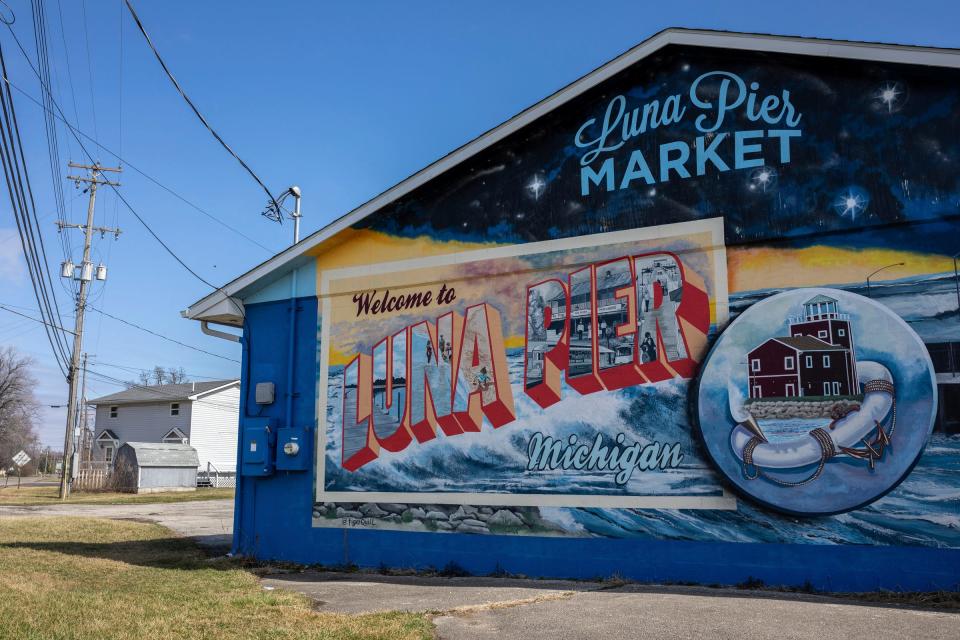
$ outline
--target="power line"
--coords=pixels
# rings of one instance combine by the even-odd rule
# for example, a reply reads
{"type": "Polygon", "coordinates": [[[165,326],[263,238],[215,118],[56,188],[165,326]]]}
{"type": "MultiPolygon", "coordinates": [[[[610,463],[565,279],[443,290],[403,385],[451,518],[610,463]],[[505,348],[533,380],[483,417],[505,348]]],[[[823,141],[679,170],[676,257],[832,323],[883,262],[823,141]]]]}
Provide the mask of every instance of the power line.
{"type": "Polygon", "coordinates": [[[86,0],[82,0],[83,27],[87,62],[90,94],[94,131],[95,136],[99,138],[97,120],[95,101],[95,89],[93,77],[88,26],[86,4],[86,0]]]}
{"type": "Polygon", "coordinates": [[[96,312],[127,325],[153,335],[160,338],[187,348],[233,362],[238,363],[241,361],[224,356],[184,343],[122,318],[115,316],[95,307],[90,306],[88,309],[96,312]]]}
{"type": "MultiPolygon", "coordinates": [[[[105,366],[137,374],[144,373],[152,374],[156,369],[148,369],[112,363],[108,363],[98,359],[95,363],[99,366],[105,366]]],[[[191,372],[185,372],[184,370],[183,374],[190,378],[197,378],[212,381],[225,379],[221,376],[212,376],[202,375],[191,372]]]]}
{"type": "MultiPolygon", "coordinates": [[[[226,299],[233,301],[233,298],[220,287],[214,285],[199,275],[192,269],[163,241],[159,237],[119,191],[115,185],[109,184],[114,193],[137,219],[141,224],[167,252],[172,257],[188,272],[201,282],[224,295],[226,299]]],[[[12,23],[5,23],[31,69],[41,82],[42,88],[50,95],[50,88],[42,82],[42,78],[30,59],[12,27],[12,23]]],[[[96,162],[79,137],[70,127],[75,139],[84,153],[92,162],[96,162]]],[[[51,94],[51,100],[61,117],[65,119],[62,109],[51,94]]],[[[243,318],[244,312],[241,306],[234,303],[243,318]]],[[[5,66],[1,69],[5,79],[7,76],[5,66]]]]}
{"type": "MultiPolygon", "coordinates": [[[[154,394],[160,399],[183,399],[182,394],[178,394],[163,390],[160,385],[154,386],[150,386],[142,385],[120,379],[92,369],[89,366],[83,369],[89,374],[99,378],[104,381],[130,389],[136,389],[154,394]]],[[[199,399],[192,402],[201,403],[212,408],[232,413],[238,411],[238,406],[222,402],[218,402],[210,400],[201,400],[199,399]]]]}
{"type": "Polygon", "coordinates": [[[73,332],[63,327],[46,322],[45,320],[33,317],[10,308],[0,303],[0,309],[44,325],[72,334],[73,332]]]}
{"type": "MultiPolygon", "coordinates": [[[[0,153],[10,201],[38,307],[45,322],[45,332],[58,365],[63,373],[67,375],[65,365],[69,359],[67,342],[63,332],[50,330],[59,323],[61,316],[50,276],[43,236],[40,232],[35,202],[25,161],[22,142],[12,96],[8,88],[0,84],[0,107],[2,114],[0,125],[0,153]]],[[[0,46],[0,70],[6,78],[7,74],[3,52],[0,46]]],[[[29,57],[20,44],[21,50],[29,62],[29,57]]],[[[12,25],[5,22],[12,33],[12,25]]],[[[34,69],[39,79],[40,74],[34,69]]]]}
{"type": "Polygon", "coordinates": [[[280,211],[280,206],[268,188],[252,169],[240,158],[211,126],[179,84],[157,50],[129,0],[124,1],[132,17],[153,53],[169,79],[200,121],[227,152],[235,158],[248,173],[262,188],[277,211],[280,211]]]}
{"type": "MultiPolygon", "coordinates": [[[[59,120],[75,134],[81,136],[114,157],[124,166],[133,170],[151,182],[203,215],[269,253],[274,254],[276,250],[266,246],[196,204],[164,184],[94,138],[76,127],[60,115],[54,112],[53,116],[59,120]]],[[[26,98],[40,108],[45,109],[42,103],[10,80],[4,76],[4,81],[26,98]]]]}

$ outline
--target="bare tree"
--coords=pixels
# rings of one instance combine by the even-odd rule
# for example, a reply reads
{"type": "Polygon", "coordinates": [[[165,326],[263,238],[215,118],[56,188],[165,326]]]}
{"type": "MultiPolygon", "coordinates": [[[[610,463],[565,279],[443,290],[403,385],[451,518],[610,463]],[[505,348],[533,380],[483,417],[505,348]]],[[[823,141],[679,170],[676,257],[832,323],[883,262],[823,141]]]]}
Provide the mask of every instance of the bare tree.
{"type": "Polygon", "coordinates": [[[32,361],[27,357],[22,356],[12,347],[0,348],[0,464],[5,468],[9,466],[12,458],[20,449],[35,449],[38,439],[34,427],[34,423],[39,411],[39,406],[34,396],[35,381],[30,372],[32,361]]]}
{"type": "Polygon", "coordinates": [[[166,379],[169,384],[178,384],[188,382],[187,375],[183,367],[176,368],[172,367],[167,369],[166,379]]]}
{"type": "Polygon", "coordinates": [[[137,381],[129,381],[125,384],[129,387],[146,386],[166,384],[177,384],[189,382],[188,376],[183,367],[171,367],[165,368],[160,365],[155,365],[151,370],[140,370],[137,381]]]}

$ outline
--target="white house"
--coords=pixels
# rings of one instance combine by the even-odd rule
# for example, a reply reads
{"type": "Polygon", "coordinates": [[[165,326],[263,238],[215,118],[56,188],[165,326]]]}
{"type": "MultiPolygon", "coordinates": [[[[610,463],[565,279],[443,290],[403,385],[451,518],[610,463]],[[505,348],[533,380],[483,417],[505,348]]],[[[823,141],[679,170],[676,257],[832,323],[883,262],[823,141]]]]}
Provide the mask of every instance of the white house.
{"type": "Polygon", "coordinates": [[[133,387],[123,391],[91,400],[89,404],[96,407],[95,434],[91,460],[113,462],[118,448],[126,442],[187,443],[196,449],[201,470],[206,471],[209,465],[221,472],[235,472],[239,416],[239,380],[215,381],[133,387]]]}

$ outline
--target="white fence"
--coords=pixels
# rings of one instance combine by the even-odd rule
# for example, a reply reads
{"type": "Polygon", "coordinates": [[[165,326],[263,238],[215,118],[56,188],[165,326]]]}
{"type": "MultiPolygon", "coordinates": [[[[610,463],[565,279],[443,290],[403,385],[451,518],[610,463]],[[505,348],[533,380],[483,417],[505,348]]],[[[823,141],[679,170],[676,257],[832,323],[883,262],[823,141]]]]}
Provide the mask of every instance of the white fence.
{"type": "Polygon", "coordinates": [[[236,471],[223,471],[219,469],[209,461],[206,470],[199,470],[197,476],[197,487],[225,488],[236,488],[236,471]]]}
{"type": "Polygon", "coordinates": [[[85,461],[80,463],[72,483],[72,490],[88,491],[103,490],[110,488],[110,484],[113,470],[111,464],[104,462],[85,461]]]}

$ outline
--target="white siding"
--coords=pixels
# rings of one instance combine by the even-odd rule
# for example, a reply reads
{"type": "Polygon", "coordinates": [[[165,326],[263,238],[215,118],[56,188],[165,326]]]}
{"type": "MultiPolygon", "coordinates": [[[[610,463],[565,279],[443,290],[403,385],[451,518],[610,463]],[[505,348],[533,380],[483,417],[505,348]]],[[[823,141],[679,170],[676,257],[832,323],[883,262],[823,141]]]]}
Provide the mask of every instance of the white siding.
{"type": "Polygon", "coordinates": [[[192,422],[190,428],[190,443],[197,451],[199,457],[201,470],[206,471],[208,461],[221,471],[235,471],[239,423],[239,404],[240,400],[239,385],[237,384],[221,391],[203,396],[192,404],[192,422]]]}
{"type": "MultiPolygon", "coordinates": [[[[104,429],[110,429],[118,438],[117,448],[126,442],[161,442],[163,437],[173,428],[179,428],[185,435],[190,436],[191,413],[191,402],[185,400],[180,402],[179,416],[170,416],[170,402],[113,405],[118,407],[118,418],[110,418],[110,405],[98,405],[96,411],[94,438],[98,437],[104,429]]],[[[94,460],[104,460],[104,448],[95,441],[93,447],[92,456],[94,460]]]]}

